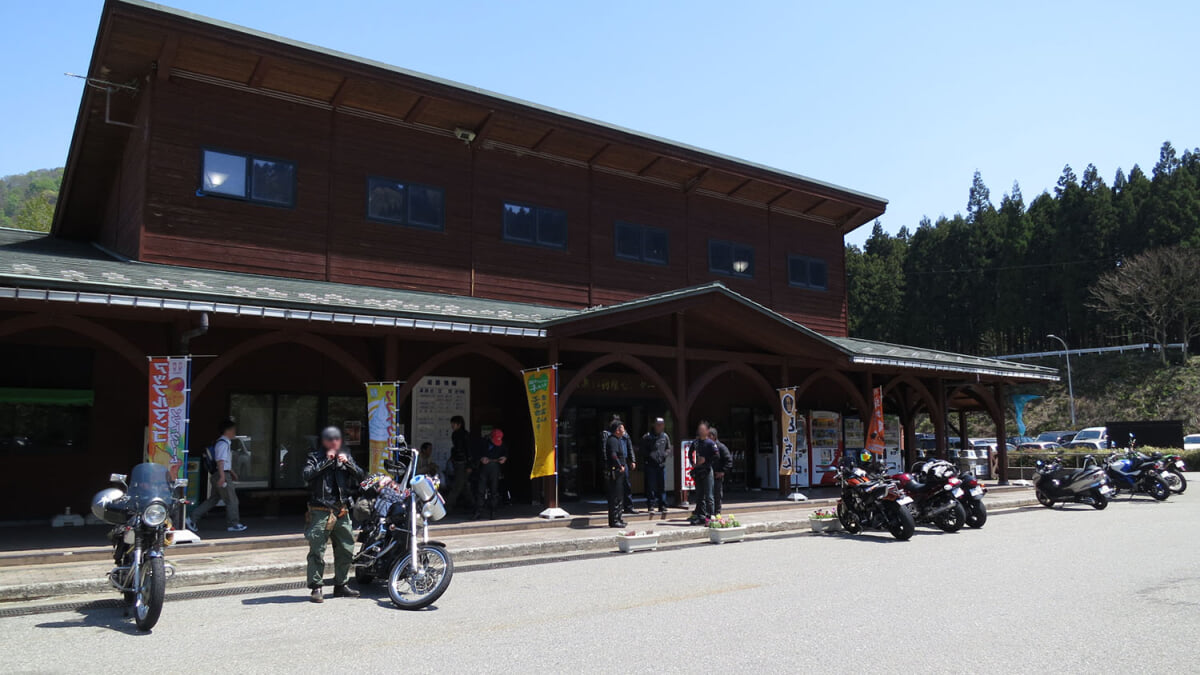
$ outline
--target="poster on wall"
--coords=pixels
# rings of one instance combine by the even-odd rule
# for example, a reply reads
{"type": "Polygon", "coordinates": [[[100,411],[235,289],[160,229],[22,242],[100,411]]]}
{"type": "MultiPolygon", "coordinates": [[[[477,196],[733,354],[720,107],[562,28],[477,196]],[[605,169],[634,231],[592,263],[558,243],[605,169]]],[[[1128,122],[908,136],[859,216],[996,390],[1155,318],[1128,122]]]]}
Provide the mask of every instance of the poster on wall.
{"type": "Polygon", "coordinates": [[[362,431],[362,424],[361,420],[345,420],[343,424],[344,445],[354,447],[361,445],[362,431]]]}
{"type": "Polygon", "coordinates": [[[524,381],[534,437],[534,459],[530,479],[541,477],[557,475],[556,457],[557,439],[557,366],[548,366],[522,372],[524,381]]]}
{"type": "Polygon", "coordinates": [[[418,381],[412,392],[412,435],[407,439],[410,444],[416,446],[428,442],[433,444],[433,459],[440,468],[449,460],[451,448],[451,416],[460,415],[470,424],[470,377],[427,376],[418,381]]]}
{"type": "Polygon", "coordinates": [[[899,417],[894,415],[884,415],[884,444],[885,462],[890,474],[904,472],[903,459],[900,446],[900,439],[901,433],[899,417]]]}
{"type": "Polygon", "coordinates": [[[795,388],[779,389],[781,414],[780,437],[780,460],[779,475],[787,477],[787,484],[793,487],[808,487],[810,483],[807,437],[804,416],[796,407],[795,388]]]}
{"type": "Polygon", "coordinates": [[[178,477],[180,468],[187,459],[187,449],[189,416],[188,407],[190,395],[190,357],[151,357],[149,361],[149,390],[148,429],[146,460],[167,466],[172,477],[178,477]]]}
{"type": "Polygon", "coordinates": [[[811,411],[809,418],[809,425],[812,466],[812,483],[825,486],[836,484],[837,466],[841,456],[841,417],[837,412],[823,411],[811,411]]]}
{"type": "Polygon", "coordinates": [[[392,438],[399,433],[396,426],[396,409],[397,383],[393,382],[382,383],[366,383],[368,411],[369,472],[385,472],[383,460],[388,459],[388,447],[392,438]]]}
{"type": "Polygon", "coordinates": [[[682,482],[681,489],[685,491],[693,491],[695,488],[694,479],[692,475],[692,471],[693,465],[691,457],[691,450],[692,440],[684,440],[681,444],[680,453],[681,451],[682,482]]]}

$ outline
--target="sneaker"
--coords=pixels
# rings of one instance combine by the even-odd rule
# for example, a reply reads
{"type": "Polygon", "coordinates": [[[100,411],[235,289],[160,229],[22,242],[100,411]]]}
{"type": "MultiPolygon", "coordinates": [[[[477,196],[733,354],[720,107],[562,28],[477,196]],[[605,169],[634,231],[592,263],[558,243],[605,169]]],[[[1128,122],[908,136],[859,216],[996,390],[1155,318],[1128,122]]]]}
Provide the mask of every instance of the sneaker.
{"type": "Polygon", "coordinates": [[[197,523],[191,518],[187,518],[185,525],[186,529],[196,532],[198,531],[197,523]]]}
{"type": "Polygon", "coordinates": [[[360,592],[345,585],[335,585],[333,593],[334,597],[347,597],[351,598],[360,596],[360,592]]]}
{"type": "Polygon", "coordinates": [[[237,524],[227,527],[227,532],[240,532],[245,531],[249,528],[241,523],[237,523],[237,524]]]}
{"type": "Polygon", "coordinates": [[[322,590],[319,586],[312,589],[310,596],[310,601],[314,603],[323,603],[324,599],[322,590]]]}

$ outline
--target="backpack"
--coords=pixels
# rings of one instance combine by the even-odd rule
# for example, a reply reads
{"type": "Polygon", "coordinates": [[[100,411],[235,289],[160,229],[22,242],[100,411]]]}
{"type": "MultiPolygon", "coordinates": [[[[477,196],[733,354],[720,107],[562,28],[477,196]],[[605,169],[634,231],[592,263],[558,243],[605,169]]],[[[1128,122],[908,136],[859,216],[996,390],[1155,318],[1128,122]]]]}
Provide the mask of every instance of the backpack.
{"type": "Polygon", "coordinates": [[[601,431],[601,438],[599,448],[600,467],[607,467],[608,463],[607,442],[611,435],[611,431],[606,430],[601,431]]]}
{"type": "Polygon", "coordinates": [[[213,455],[214,445],[210,445],[202,452],[200,460],[202,471],[204,475],[211,475],[217,472],[217,466],[213,455]]]}

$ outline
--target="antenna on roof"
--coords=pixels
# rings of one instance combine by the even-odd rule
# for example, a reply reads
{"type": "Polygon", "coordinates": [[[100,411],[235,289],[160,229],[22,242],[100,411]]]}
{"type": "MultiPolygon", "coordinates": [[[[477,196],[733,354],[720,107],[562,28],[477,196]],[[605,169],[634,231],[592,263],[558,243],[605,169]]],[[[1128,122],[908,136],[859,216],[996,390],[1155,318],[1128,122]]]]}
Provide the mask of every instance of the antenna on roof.
{"type": "Polygon", "coordinates": [[[124,90],[136,94],[139,90],[136,79],[127,84],[122,84],[67,72],[63,75],[84,80],[87,86],[105,91],[105,123],[113,125],[131,128],[136,128],[135,124],[113,120],[110,115],[111,109],[111,96],[114,90],[124,90]]]}

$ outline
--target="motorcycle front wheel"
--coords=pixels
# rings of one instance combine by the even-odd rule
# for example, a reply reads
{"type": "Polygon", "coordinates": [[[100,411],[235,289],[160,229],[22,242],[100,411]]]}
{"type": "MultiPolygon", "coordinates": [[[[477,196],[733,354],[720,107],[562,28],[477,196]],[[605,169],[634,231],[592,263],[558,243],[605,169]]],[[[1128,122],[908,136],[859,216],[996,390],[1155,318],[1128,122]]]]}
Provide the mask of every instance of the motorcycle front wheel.
{"type": "Polygon", "coordinates": [[[1035,493],[1036,498],[1040,504],[1048,508],[1052,508],[1056,502],[1052,499],[1041,490],[1037,490],[1035,493]]]}
{"type": "Polygon", "coordinates": [[[142,631],[148,631],[152,629],[159,619],[164,602],[166,579],[163,559],[159,557],[151,557],[144,564],[141,571],[142,577],[135,595],[133,605],[135,622],[138,629],[142,631]]]}
{"type": "Polygon", "coordinates": [[[966,513],[964,508],[961,503],[955,500],[950,509],[940,515],[935,523],[938,528],[947,533],[953,533],[959,531],[964,525],[966,521],[966,513]]]}
{"type": "Polygon", "coordinates": [[[967,511],[966,526],[976,529],[982,528],[987,520],[987,512],[986,507],[980,498],[971,502],[967,511]]]}
{"type": "Polygon", "coordinates": [[[1147,491],[1155,500],[1162,501],[1166,500],[1170,493],[1170,491],[1165,483],[1160,479],[1155,479],[1147,485],[1147,491]]]}
{"type": "Polygon", "coordinates": [[[1098,510],[1102,510],[1106,508],[1108,504],[1108,498],[1098,489],[1093,489],[1091,495],[1091,504],[1094,509],[1098,510]]]}
{"type": "Polygon", "coordinates": [[[420,573],[415,573],[412,568],[413,555],[406,556],[393,567],[389,576],[388,591],[391,601],[399,608],[409,610],[417,610],[428,606],[437,600],[447,589],[453,574],[453,562],[448,552],[440,546],[432,545],[422,545],[417,549],[422,568],[420,573]]]}
{"type": "Polygon", "coordinates": [[[884,512],[887,519],[888,529],[895,539],[902,541],[910,540],[915,530],[915,524],[913,516],[909,509],[895,502],[885,502],[883,506],[884,512]]]}
{"type": "Polygon", "coordinates": [[[839,501],[836,511],[839,521],[846,532],[852,534],[859,534],[862,530],[861,522],[857,515],[850,510],[844,503],[839,501]]]}

